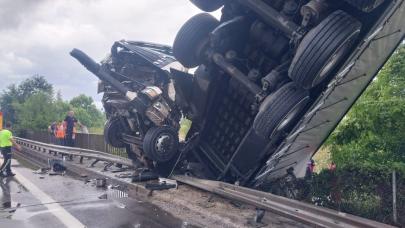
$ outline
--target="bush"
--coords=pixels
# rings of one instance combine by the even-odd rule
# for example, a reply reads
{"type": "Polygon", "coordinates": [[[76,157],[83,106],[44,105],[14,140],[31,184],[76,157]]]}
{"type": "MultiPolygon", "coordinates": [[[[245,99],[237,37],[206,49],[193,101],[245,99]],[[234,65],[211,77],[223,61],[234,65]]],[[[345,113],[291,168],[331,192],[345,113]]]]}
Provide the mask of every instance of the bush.
{"type": "MultiPolygon", "coordinates": [[[[378,166],[357,166],[347,165],[334,171],[324,170],[317,174],[315,174],[311,180],[311,193],[306,200],[312,203],[322,206],[363,217],[379,221],[385,223],[393,224],[392,199],[392,167],[378,166]]],[[[397,170],[397,207],[399,224],[405,224],[405,171],[397,170]]]]}

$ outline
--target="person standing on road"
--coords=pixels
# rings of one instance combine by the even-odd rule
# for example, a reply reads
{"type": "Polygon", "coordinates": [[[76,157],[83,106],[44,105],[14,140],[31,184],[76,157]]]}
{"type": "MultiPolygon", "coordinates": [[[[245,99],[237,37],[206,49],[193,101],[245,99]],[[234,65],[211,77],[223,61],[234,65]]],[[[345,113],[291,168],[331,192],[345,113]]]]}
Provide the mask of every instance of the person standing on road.
{"type": "Polygon", "coordinates": [[[64,124],[60,122],[59,122],[56,128],[56,136],[58,145],[64,146],[65,144],[65,131],[64,124]]]}
{"type": "Polygon", "coordinates": [[[74,113],[73,111],[69,111],[64,121],[65,133],[65,145],[70,147],[74,147],[75,146],[74,139],[74,129],[76,124],[78,124],[78,120],[74,117],[74,113]]]}
{"type": "MultiPolygon", "coordinates": [[[[75,128],[77,124],[81,125],[80,124],[78,121],[74,116],[74,112],[73,111],[69,111],[64,121],[65,133],[65,146],[72,147],[76,146],[75,145],[75,128]]],[[[70,155],[68,159],[73,160],[73,155],[70,155]]]]}
{"type": "Polygon", "coordinates": [[[8,122],[5,125],[5,129],[1,130],[0,133],[0,147],[3,158],[4,159],[3,163],[0,168],[0,176],[12,176],[16,175],[11,171],[11,165],[12,149],[13,145],[17,150],[21,151],[21,146],[17,144],[13,138],[11,130],[11,124],[12,123],[8,122]]]}
{"type": "Polygon", "coordinates": [[[57,144],[56,133],[57,124],[56,122],[52,122],[50,126],[48,126],[48,131],[50,135],[50,142],[53,144],[57,144]]]}

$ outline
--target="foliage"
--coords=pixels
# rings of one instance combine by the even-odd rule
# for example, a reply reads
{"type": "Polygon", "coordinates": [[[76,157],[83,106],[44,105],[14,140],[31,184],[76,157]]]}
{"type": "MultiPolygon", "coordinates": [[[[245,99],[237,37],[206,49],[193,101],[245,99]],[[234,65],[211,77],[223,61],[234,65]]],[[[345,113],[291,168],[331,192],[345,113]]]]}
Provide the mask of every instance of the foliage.
{"type": "Polygon", "coordinates": [[[29,129],[34,130],[47,129],[50,123],[54,121],[56,117],[52,98],[49,94],[42,92],[37,93],[30,96],[22,103],[14,103],[14,108],[16,112],[16,118],[18,121],[17,125],[18,129],[29,129]]]}
{"type": "Polygon", "coordinates": [[[397,171],[397,201],[399,224],[405,224],[405,133],[405,45],[402,44],[381,70],[376,78],[366,90],[329,138],[323,149],[330,152],[332,161],[336,163],[337,167],[335,171],[324,170],[314,175],[309,184],[312,193],[307,200],[326,207],[387,223],[392,223],[392,174],[393,170],[397,171]]]}
{"type": "Polygon", "coordinates": [[[70,103],[73,107],[85,109],[83,110],[89,110],[93,108],[95,108],[95,106],[93,102],[93,99],[89,96],[87,96],[83,94],[80,95],[71,99],[70,103]]]}
{"type": "Polygon", "coordinates": [[[44,77],[39,75],[36,75],[32,77],[25,80],[21,83],[18,86],[16,97],[19,102],[22,102],[29,98],[29,97],[38,93],[43,93],[51,95],[53,95],[53,86],[47,82],[45,78],[44,77]]]}
{"type": "Polygon", "coordinates": [[[75,97],[70,101],[70,105],[72,106],[75,113],[76,118],[83,124],[91,128],[96,127],[98,127],[104,124],[105,120],[104,121],[103,114],[97,108],[94,103],[93,99],[89,96],[87,96],[82,94],[76,97],[75,97]]]}
{"type": "Polygon", "coordinates": [[[375,165],[394,166],[398,169],[405,169],[405,114],[405,45],[401,45],[380,72],[377,77],[353,107],[332,135],[328,141],[328,145],[331,151],[332,159],[339,167],[346,164],[359,165],[375,165]]]}
{"type": "MultiPolygon", "coordinates": [[[[334,171],[324,170],[318,174],[314,174],[310,182],[311,194],[307,197],[307,201],[333,209],[386,223],[393,223],[392,204],[392,167],[383,165],[359,165],[357,166],[345,165],[334,171]]],[[[400,170],[397,174],[397,203],[399,224],[405,224],[405,170],[400,170]]]]}
{"type": "Polygon", "coordinates": [[[61,100],[57,100],[53,102],[53,107],[55,114],[56,115],[54,120],[53,121],[59,122],[63,121],[68,111],[69,111],[72,109],[70,104],[67,102],[61,100]]]}
{"type": "Polygon", "coordinates": [[[54,97],[53,86],[46,81],[44,77],[40,76],[34,76],[25,80],[18,85],[13,84],[7,87],[0,96],[0,106],[6,121],[10,121],[13,123],[17,133],[24,129],[35,130],[46,130],[51,123],[63,121],[66,115],[69,110],[74,110],[76,114],[76,118],[83,124],[91,129],[99,129],[103,126],[105,119],[102,112],[96,108],[92,98],[84,95],[80,95],[74,98],[70,101],[63,101],[60,91],[57,92],[56,97],[54,97]]]}
{"type": "Polygon", "coordinates": [[[16,122],[14,105],[12,104],[20,103],[24,102],[27,98],[37,93],[45,93],[51,95],[53,94],[53,89],[52,85],[47,82],[44,77],[39,75],[36,75],[32,77],[25,80],[18,85],[13,84],[8,86],[6,90],[5,89],[0,97],[0,106],[6,121],[10,121],[14,124],[16,122]]]}

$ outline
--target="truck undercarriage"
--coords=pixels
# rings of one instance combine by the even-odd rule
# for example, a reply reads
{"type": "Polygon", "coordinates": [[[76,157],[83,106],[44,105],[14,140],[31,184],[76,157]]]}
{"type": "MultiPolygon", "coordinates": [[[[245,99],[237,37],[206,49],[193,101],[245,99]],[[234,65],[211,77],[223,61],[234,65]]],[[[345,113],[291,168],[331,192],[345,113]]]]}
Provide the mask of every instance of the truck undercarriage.
{"type": "Polygon", "coordinates": [[[347,0],[343,1],[321,0],[304,1],[300,0],[191,0],[197,7],[208,12],[222,8],[222,15],[219,21],[208,13],[198,14],[187,21],[179,31],[172,47],[141,42],[119,41],[113,45],[110,56],[98,64],[81,51],[74,48],[71,54],[100,79],[99,92],[104,92],[103,103],[108,119],[104,133],[107,142],[113,146],[127,149],[128,156],[141,166],[149,168],[166,176],[177,172],[265,189],[268,184],[287,175],[303,177],[307,162],[375,75],[377,71],[403,38],[403,1],[385,0],[347,0]],[[352,72],[356,63],[374,45],[385,45],[386,50],[373,49],[380,52],[366,73],[364,62],[362,72],[352,72]],[[182,117],[191,120],[192,124],[185,140],[180,142],[178,134],[182,117]],[[382,31],[389,35],[390,41],[370,42],[382,31]],[[195,68],[194,74],[188,73],[187,68],[195,68]],[[363,82],[356,84],[359,77],[363,82]]]}

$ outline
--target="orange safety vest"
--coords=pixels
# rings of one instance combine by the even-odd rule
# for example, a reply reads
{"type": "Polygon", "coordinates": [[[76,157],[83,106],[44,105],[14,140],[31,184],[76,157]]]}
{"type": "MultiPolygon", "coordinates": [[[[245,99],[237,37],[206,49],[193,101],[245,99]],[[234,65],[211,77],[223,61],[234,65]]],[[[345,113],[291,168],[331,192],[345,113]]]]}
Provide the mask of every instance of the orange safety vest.
{"type": "Polygon", "coordinates": [[[63,124],[61,124],[57,126],[56,135],[57,138],[62,139],[65,137],[65,132],[63,124]]]}

